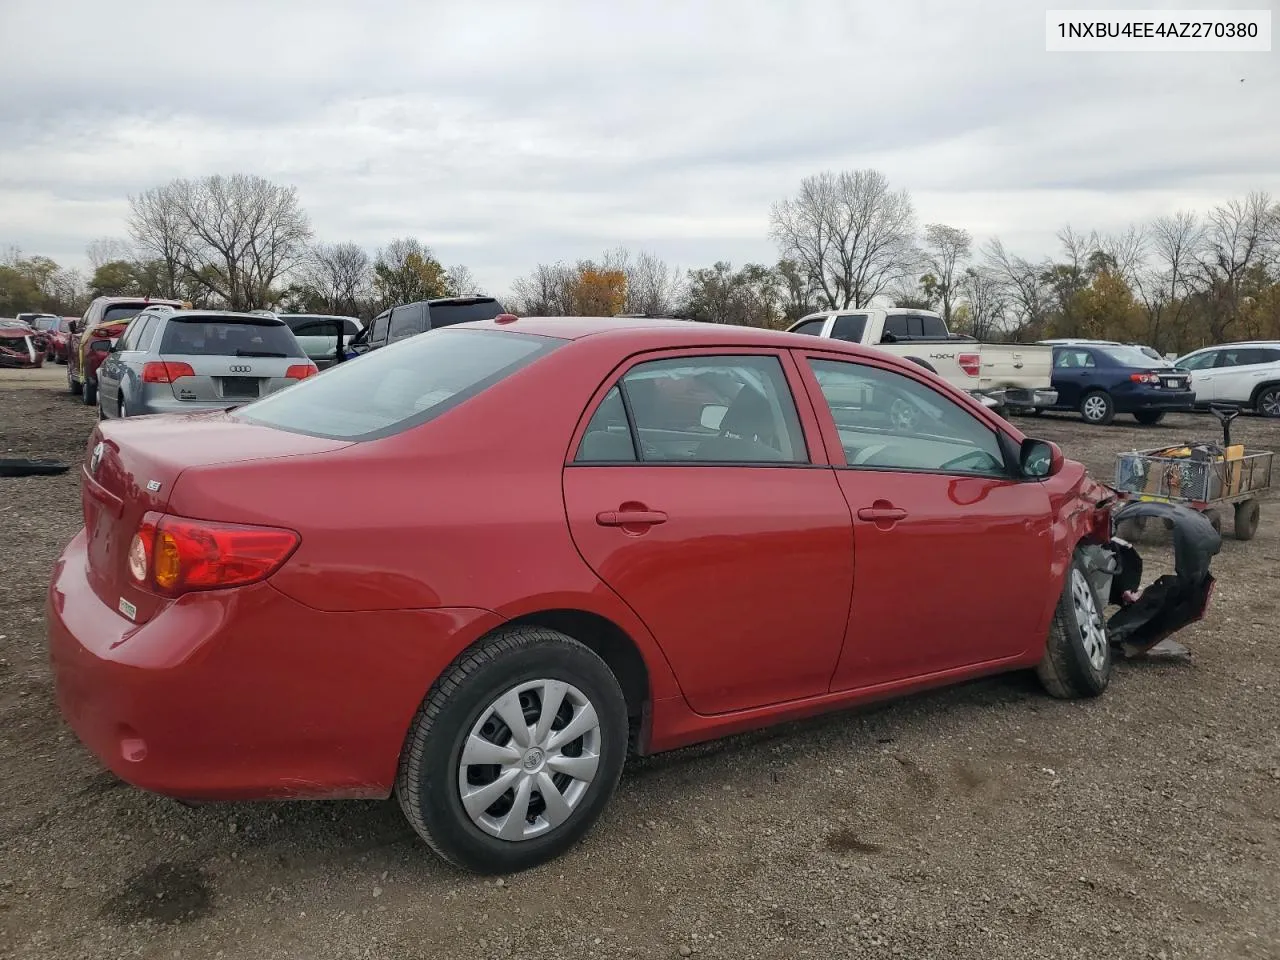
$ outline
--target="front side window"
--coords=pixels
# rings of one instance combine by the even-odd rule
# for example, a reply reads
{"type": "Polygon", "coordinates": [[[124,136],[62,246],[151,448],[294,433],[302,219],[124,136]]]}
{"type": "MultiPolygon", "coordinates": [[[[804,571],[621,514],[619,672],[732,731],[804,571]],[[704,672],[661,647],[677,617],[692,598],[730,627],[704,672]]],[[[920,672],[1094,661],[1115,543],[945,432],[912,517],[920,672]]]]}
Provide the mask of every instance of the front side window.
{"type": "Polygon", "coordinates": [[[882,342],[887,339],[903,339],[909,337],[908,316],[899,314],[886,315],[884,326],[884,334],[882,338],[882,342]]]}
{"type": "MultiPolygon", "coordinates": [[[[640,362],[620,379],[621,394],[615,400],[612,390],[593,416],[587,434],[620,433],[618,417],[623,398],[639,460],[648,463],[784,464],[809,462],[796,407],[780,361],[774,356],[699,356],[640,362]]],[[[611,452],[622,453],[620,442],[585,438],[577,459],[601,459],[595,452],[608,443],[611,452]]]]}
{"type": "Polygon", "coordinates": [[[297,433],[342,440],[374,439],[403,431],[452,409],[555,349],[566,341],[517,333],[446,329],[423,334],[338,365],[320,375],[238,409],[234,415],[248,421],[297,433]]]}
{"type": "Polygon", "coordinates": [[[426,326],[417,322],[424,314],[424,306],[420,304],[411,304],[397,307],[391,311],[389,340],[393,341],[405,338],[423,332],[426,326]]]}
{"type": "Polygon", "coordinates": [[[814,358],[809,362],[838,431],[848,466],[871,469],[923,471],[956,474],[1007,475],[1004,457],[996,432],[946,396],[902,374],[865,364],[814,358]]]}
{"type": "Polygon", "coordinates": [[[921,336],[927,338],[937,338],[939,339],[948,337],[948,331],[945,324],[941,318],[934,316],[922,315],[917,318],[921,326],[921,336]]]}

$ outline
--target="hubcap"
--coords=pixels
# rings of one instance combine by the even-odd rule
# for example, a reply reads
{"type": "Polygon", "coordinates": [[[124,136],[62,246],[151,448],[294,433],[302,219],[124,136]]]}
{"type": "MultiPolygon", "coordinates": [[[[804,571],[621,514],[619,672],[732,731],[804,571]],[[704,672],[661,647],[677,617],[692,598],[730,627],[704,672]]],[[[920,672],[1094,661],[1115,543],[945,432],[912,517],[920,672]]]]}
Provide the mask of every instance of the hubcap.
{"type": "Polygon", "coordinates": [[[602,739],[599,718],[588,698],[576,687],[562,681],[541,678],[511,688],[483,709],[463,745],[458,772],[458,787],[463,808],[477,827],[500,840],[519,841],[542,835],[564,823],[585,797],[598,769],[602,739]]]}
{"type": "Polygon", "coordinates": [[[1269,391],[1262,396],[1260,406],[1265,416],[1272,417],[1280,417],[1280,392],[1273,391],[1269,391]]]}
{"type": "Polygon", "coordinates": [[[1085,651],[1091,665],[1097,670],[1103,669],[1107,655],[1107,641],[1106,634],[1092,589],[1084,575],[1077,569],[1073,568],[1071,574],[1072,601],[1075,618],[1081,635],[1085,651]]]}
{"type": "Polygon", "coordinates": [[[1095,396],[1086,399],[1084,406],[1083,413],[1087,419],[1096,421],[1104,418],[1107,406],[1105,399],[1095,396]]]}

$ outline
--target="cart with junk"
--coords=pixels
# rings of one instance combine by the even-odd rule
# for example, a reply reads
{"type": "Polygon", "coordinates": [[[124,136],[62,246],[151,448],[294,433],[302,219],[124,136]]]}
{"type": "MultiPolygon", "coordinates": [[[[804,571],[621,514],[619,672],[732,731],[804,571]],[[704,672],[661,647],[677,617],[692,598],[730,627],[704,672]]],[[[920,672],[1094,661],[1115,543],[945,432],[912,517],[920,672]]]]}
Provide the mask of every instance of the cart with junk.
{"type": "MultiPolygon", "coordinates": [[[[1260,521],[1260,500],[1270,488],[1273,452],[1246,448],[1245,444],[1232,444],[1230,432],[1231,423],[1241,412],[1236,406],[1212,405],[1209,410],[1221,421],[1223,432],[1222,442],[1190,441],[1163,448],[1122,453],[1117,456],[1114,489],[1126,500],[1183,504],[1201,512],[1220,532],[1224,512],[1229,505],[1233,510],[1235,539],[1244,541],[1254,538],[1260,521]]],[[[1142,534],[1146,519],[1127,520],[1116,533],[1122,538],[1133,542],[1142,534]]]]}

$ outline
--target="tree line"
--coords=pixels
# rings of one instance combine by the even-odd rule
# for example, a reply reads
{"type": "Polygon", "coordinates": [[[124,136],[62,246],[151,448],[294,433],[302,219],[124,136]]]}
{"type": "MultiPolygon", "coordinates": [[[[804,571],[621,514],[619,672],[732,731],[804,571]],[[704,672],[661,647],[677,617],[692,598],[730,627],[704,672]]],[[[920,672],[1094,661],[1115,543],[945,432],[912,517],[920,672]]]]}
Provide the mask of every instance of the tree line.
{"type": "MultiPolygon", "coordinates": [[[[1057,249],[1035,260],[1018,256],[996,237],[977,247],[968,230],[944,223],[918,223],[911,197],[875,169],[816,173],[769,211],[769,231],[780,258],[772,264],[719,262],[698,269],[679,269],[649,251],[609,250],[594,259],[538,264],[500,297],[510,310],[528,315],[660,315],[763,327],[784,327],[810,311],[888,305],[936,309],[954,330],[987,339],[1032,340],[1056,335],[1145,342],[1165,352],[1181,352],[1209,343],[1280,336],[1280,204],[1258,191],[1201,212],[1183,211],[1108,234],[1065,227],[1057,233],[1057,249]]],[[[0,261],[0,316],[31,308],[75,315],[93,295],[152,295],[234,310],[262,308],[372,316],[389,305],[444,296],[483,294],[467,266],[442,264],[430,247],[414,236],[397,238],[371,253],[356,243],[317,239],[295,188],[239,174],[176,180],[129,198],[127,237],[98,239],[87,246],[90,276],[11,248],[0,261]]]]}

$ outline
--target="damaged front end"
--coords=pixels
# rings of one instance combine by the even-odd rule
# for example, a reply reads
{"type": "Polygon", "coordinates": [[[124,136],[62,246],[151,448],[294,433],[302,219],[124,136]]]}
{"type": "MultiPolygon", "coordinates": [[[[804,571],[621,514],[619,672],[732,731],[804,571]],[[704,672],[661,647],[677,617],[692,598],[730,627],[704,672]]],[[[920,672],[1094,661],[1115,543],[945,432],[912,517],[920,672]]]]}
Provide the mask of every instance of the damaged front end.
{"type": "Polygon", "coordinates": [[[1157,517],[1172,529],[1176,573],[1163,575],[1142,589],[1143,560],[1131,543],[1112,534],[1098,542],[1082,542],[1079,548],[1090,570],[1090,578],[1099,598],[1119,608],[1107,621],[1108,642],[1129,658],[1148,656],[1185,657],[1186,649],[1167,640],[1176,632],[1205,616],[1216,582],[1210,571],[1211,558],[1220,552],[1222,539],[1207,517],[1186,506],[1160,502],[1128,502],[1115,506],[1113,496],[1110,508],[1105,500],[1096,506],[1109,515],[1111,529],[1128,520],[1157,517]]]}

